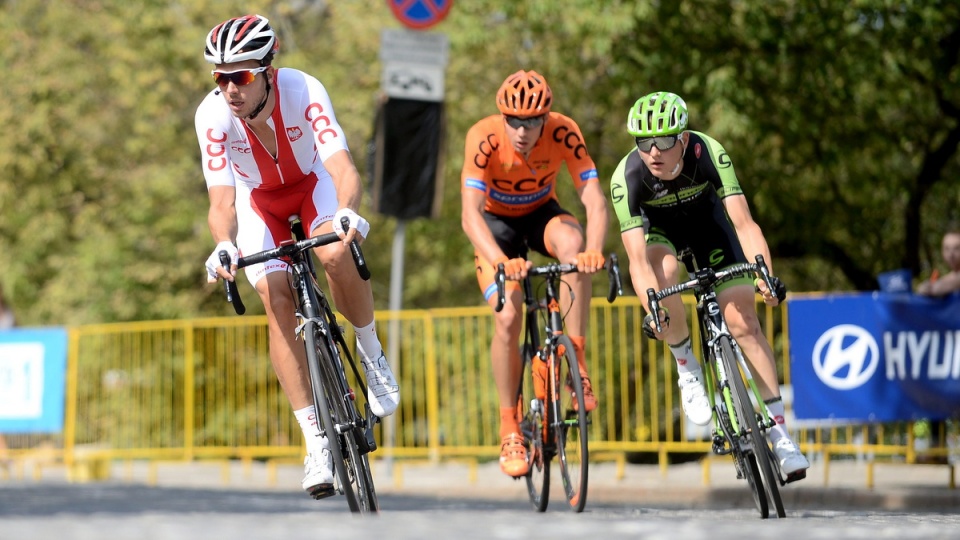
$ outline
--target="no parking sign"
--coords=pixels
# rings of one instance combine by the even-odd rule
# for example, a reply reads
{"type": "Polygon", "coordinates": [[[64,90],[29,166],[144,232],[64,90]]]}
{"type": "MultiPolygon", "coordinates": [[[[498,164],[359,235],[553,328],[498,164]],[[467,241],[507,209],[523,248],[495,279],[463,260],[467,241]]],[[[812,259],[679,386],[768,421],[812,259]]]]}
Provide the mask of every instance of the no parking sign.
{"type": "Polygon", "coordinates": [[[450,11],[453,0],[388,0],[391,9],[397,19],[406,27],[417,30],[425,29],[435,25],[444,19],[450,11]]]}

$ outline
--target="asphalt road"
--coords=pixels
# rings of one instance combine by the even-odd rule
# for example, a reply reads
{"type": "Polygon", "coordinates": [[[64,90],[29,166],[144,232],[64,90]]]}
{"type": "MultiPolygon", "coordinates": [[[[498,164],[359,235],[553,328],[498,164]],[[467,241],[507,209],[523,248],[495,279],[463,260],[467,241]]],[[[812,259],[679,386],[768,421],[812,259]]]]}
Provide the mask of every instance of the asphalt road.
{"type": "Polygon", "coordinates": [[[959,513],[845,509],[788,510],[787,520],[760,520],[752,508],[687,508],[631,502],[596,502],[582,514],[575,514],[558,505],[541,514],[514,500],[395,494],[381,495],[382,512],[376,516],[356,516],[348,513],[342,496],[317,502],[297,492],[156,487],[107,483],[81,485],[12,483],[0,485],[0,539],[49,538],[115,540],[190,540],[323,537],[346,540],[382,538],[392,540],[433,538],[480,539],[559,538],[631,538],[683,540],[732,537],[828,539],[845,538],[922,538],[926,540],[957,538],[960,527],[959,513]]]}
{"type": "Polygon", "coordinates": [[[302,468],[295,465],[280,467],[273,476],[261,465],[250,467],[172,463],[156,469],[151,477],[146,468],[117,466],[107,482],[68,483],[62,470],[49,469],[39,478],[0,476],[0,540],[40,539],[153,540],[196,540],[323,537],[340,540],[473,539],[639,539],[691,540],[739,537],[768,540],[857,538],[876,540],[885,538],[934,540],[960,538],[960,493],[946,484],[946,467],[887,465],[874,470],[874,487],[866,488],[863,464],[840,463],[827,467],[817,463],[806,480],[781,488],[788,518],[761,520],[753,505],[745,482],[734,479],[728,463],[711,466],[709,483],[704,481],[704,470],[698,463],[670,467],[666,474],[655,466],[631,466],[618,475],[613,463],[591,465],[590,492],[585,513],[570,513],[555,486],[547,513],[535,513],[527,500],[524,483],[502,476],[495,463],[473,467],[453,463],[374,468],[382,511],[376,516],[352,516],[342,496],[315,502],[298,489],[302,468]]]}

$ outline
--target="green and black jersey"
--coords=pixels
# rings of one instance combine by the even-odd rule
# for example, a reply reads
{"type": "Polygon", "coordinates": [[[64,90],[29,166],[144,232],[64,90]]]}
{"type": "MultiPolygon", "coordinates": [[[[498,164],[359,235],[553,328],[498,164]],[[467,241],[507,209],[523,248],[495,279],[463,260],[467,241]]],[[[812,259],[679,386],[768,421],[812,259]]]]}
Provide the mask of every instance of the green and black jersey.
{"type": "Polygon", "coordinates": [[[715,140],[703,133],[688,130],[689,141],[682,160],[682,170],[675,180],[661,180],[652,174],[635,148],[621,160],[611,179],[611,197],[620,225],[621,232],[643,227],[648,244],[659,243],[670,245],[676,253],[685,248],[692,249],[699,267],[710,266],[717,269],[739,262],[745,262],[744,254],[721,201],[724,197],[743,194],[729,157],[723,147],[715,140]]]}

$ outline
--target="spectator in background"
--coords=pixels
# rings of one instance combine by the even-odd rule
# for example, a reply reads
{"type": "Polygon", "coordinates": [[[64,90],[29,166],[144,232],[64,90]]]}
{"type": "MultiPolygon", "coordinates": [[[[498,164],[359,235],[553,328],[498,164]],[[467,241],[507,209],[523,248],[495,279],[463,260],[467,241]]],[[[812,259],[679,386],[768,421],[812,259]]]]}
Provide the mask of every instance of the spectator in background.
{"type": "MultiPolygon", "coordinates": [[[[933,270],[929,279],[920,283],[915,290],[917,294],[928,296],[945,296],[960,290],[960,228],[949,228],[943,237],[941,247],[941,255],[948,268],[948,272],[940,276],[938,268],[933,270]]],[[[948,433],[946,421],[940,420],[933,422],[927,419],[916,421],[914,427],[914,435],[918,442],[926,440],[926,444],[936,444],[943,440],[948,433]]],[[[934,462],[932,458],[920,457],[920,462],[934,462]]]]}
{"type": "Polygon", "coordinates": [[[941,253],[944,261],[949,269],[946,274],[940,275],[938,270],[934,269],[929,279],[919,284],[916,290],[917,294],[929,296],[944,296],[960,290],[960,228],[952,228],[945,233],[942,240],[941,253]]]}

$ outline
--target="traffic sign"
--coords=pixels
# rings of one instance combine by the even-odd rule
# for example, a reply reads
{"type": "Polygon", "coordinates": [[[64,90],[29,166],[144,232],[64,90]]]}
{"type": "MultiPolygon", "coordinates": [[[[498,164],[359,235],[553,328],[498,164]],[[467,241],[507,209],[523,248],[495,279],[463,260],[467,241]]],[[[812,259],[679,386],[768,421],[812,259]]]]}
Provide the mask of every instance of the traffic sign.
{"type": "Polygon", "coordinates": [[[448,60],[449,40],[444,33],[413,32],[409,30],[385,28],[381,30],[381,38],[380,59],[385,62],[398,62],[422,64],[442,67],[446,65],[448,60]]]}
{"type": "Polygon", "coordinates": [[[425,29],[435,25],[444,19],[450,10],[453,0],[387,0],[395,17],[406,27],[417,30],[425,29]]]}
{"type": "Polygon", "coordinates": [[[381,81],[384,92],[391,97],[427,101],[442,102],[444,97],[444,70],[448,60],[449,41],[446,35],[442,33],[423,32],[406,29],[382,29],[380,57],[382,64],[381,81]]]}

